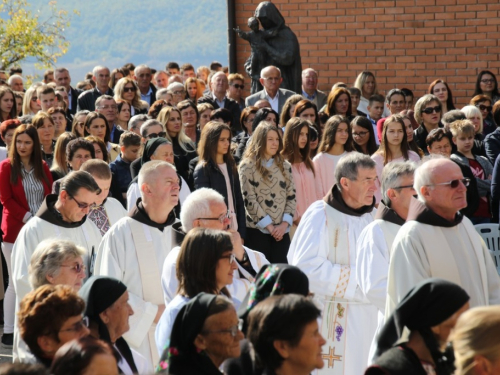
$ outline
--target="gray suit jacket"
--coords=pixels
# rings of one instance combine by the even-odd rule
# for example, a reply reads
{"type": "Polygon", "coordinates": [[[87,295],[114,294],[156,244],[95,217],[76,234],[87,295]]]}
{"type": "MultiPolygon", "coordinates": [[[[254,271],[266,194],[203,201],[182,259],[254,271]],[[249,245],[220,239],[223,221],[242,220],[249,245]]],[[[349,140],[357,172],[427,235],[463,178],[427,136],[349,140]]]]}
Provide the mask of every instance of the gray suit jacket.
{"type": "MultiPolygon", "coordinates": [[[[297,93],[294,92],[289,90],[283,89],[279,89],[278,113],[281,113],[282,108],[288,98],[297,93]]],[[[254,106],[256,102],[262,99],[266,99],[266,95],[265,90],[262,90],[246,98],[245,102],[245,106],[254,106]]]]}
{"type": "Polygon", "coordinates": [[[312,102],[317,106],[317,110],[320,111],[321,108],[327,104],[327,101],[328,95],[322,91],[318,90],[315,98],[312,102]]]}

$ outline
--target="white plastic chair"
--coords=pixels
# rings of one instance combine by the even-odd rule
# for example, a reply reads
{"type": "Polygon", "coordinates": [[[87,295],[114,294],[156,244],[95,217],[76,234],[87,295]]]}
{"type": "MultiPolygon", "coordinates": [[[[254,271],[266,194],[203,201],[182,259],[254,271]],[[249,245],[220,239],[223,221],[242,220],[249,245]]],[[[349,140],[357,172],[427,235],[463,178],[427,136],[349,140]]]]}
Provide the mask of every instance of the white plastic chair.
{"type": "Polygon", "coordinates": [[[498,224],[479,224],[474,226],[476,230],[480,235],[486,244],[488,248],[493,259],[495,265],[500,276],[500,232],[498,224]]]}

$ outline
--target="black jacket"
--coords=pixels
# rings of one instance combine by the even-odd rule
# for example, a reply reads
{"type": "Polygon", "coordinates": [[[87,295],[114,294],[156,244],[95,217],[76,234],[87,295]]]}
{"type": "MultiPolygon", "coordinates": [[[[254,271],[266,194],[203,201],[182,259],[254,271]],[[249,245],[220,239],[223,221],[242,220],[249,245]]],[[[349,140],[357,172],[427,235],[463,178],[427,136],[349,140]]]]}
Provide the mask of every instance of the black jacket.
{"type": "MultiPolygon", "coordinates": [[[[217,165],[214,162],[210,161],[204,165],[200,164],[197,165],[193,175],[194,179],[194,185],[195,189],[204,188],[202,187],[214,189],[224,197],[226,205],[229,209],[228,194],[225,177],[217,165]]],[[[227,167],[232,193],[232,198],[238,226],[238,231],[243,239],[245,238],[246,230],[245,208],[241,191],[241,188],[238,174],[235,174],[228,165],[228,169],[227,167]]]]}
{"type": "MultiPolygon", "coordinates": [[[[95,103],[98,98],[102,95],[97,89],[98,88],[95,88],[85,91],[78,97],[77,106],[77,111],[84,110],[95,111],[95,103]]],[[[114,91],[109,87],[105,94],[107,95],[114,96],[114,91]]]]}
{"type": "Polygon", "coordinates": [[[486,136],[484,143],[486,152],[486,156],[492,165],[494,165],[497,157],[500,153],[500,128],[497,128],[495,131],[486,136]]]}
{"type": "Polygon", "coordinates": [[[70,116],[74,116],[77,110],[77,103],[79,95],[84,91],[70,87],[71,97],[71,109],[68,108],[68,112],[72,115],[70,116]]]}
{"type": "MultiPolygon", "coordinates": [[[[425,155],[429,155],[429,153],[427,149],[426,139],[429,133],[423,124],[421,124],[418,128],[414,130],[414,139],[416,142],[418,146],[425,154],[425,155]]],[[[441,128],[444,126],[441,124],[439,124],[439,128],[441,128]]]]}
{"type": "MultiPolygon", "coordinates": [[[[241,111],[239,106],[237,102],[229,98],[225,97],[224,102],[224,108],[229,110],[233,115],[233,120],[231,123],[231,127],[232,135],[234,136],[241,132],[242,130],[240,122],[241,111]]],[[[213,98],[213,94],[211,92],[206,95],[198,99],[198,104],[207,103],[211,104],[215,109],[221,108],[213,98]]]]}

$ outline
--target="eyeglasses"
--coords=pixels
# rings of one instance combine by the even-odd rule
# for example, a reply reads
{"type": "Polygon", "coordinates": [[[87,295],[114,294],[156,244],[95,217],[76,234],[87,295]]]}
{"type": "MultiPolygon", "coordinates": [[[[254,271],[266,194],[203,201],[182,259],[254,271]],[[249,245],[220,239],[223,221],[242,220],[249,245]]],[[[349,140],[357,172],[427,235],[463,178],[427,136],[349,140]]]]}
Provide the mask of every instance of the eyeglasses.
{"type": "Polygon", "coordinates": [[[76,323],[70,328],[63,330],[58,331],[60,332],[79,332],[81,331],[85,328],[89,326],[89,318],[87,317],[83,317],[82,320],[76,323]]]}
{"type": "Polygon", "coordinates": [[[220,259],[229,259],[229,264],[233,264],[236,260],[236,258],[234,254],[232,254],[225,256],[221,256],[220,259]]]}
{"type": "Polygon", "coordinates": [[[181,90],[177,91],[173,91],[173,94],[176,95],[180,95],[185,94],[185,91],[184,90],[181,90]]]}
{"type": "Polygon", "coordinates": [[[151,133],[146,136],[148,139],[159,138],[157,137],[165,138],[167,133],[165,132],[160,132],[158,133],[151,133]]]}
{"type": "Polygon", "coordinates": [[[490,84],[494,83],[496,81],[493,79],[481,79],[481,83],[490,84]]]}
{"type": "Polygon", "coordinates": [[[221,223],[224,223],[224,221],[231,218],[231,214],[229,210],[228,209],[227,213],[221,215],[217,218],[198,218],[198,220],[217,220],[221,223]]]}
{"type": "Polygon", "coordinates": [[[239,319],[237,325],[227,328],[229,329],[219,330],[205,330],[201,332],[204,333],[230,333],[232,337],[236,337],[239,331],[241,331],[243,327],[243,320],[241,319],[239,319]]]}
{"type": "Polygon", "coordinates": [[[356,133],[358,132],[354,132],[351,134],[355,137],[362,137],[366,136],[369,132],[370,131],[364,131],[366,132],[362,132],[356,133]]]}
{"type": "Polygon", "coordinates": [[[486,111],[491,112],[492,108],[491,104],[490,106],[482,105],[484,104],[480,104],[475,106],[480,109],[482,111],[488,110],[486,111]]]}
{"type": "Polygon", "coordinates": [[[406,185],[402,186],[395,187],[392,189],[400,189],[409,188],[414,189],[414,186],[412,185],[406,185]]]}
{"type": "Polygon", "coordinates": [[[429,114],[436,113],[440,113],[441,111],[441,106],[436,106],[434,107],[429,107],[422,110],[422,113],[429,114]]]}
{"type": "Polygon", "coordinates": [[[82,264],[78,263],[74,264],[76,265],[60,265],[60,267],[67,267],[71,269],[77,273],[77,274],[82,272],[86,270],[86,266],[82,264]]]}
{"type": "Polygon", "coordinates": [[[232,86],[236,88],[237,89],[244,89],[244,85],[233,84],[232,86]]]}
{"type": "Polygon", "coordinates": [[[73,196],[69,195],[68,196],[75,201],[80,209],[85,209],[89,208],[90,204],[85,203],[81,203],[76,200],[73,196]]]}
{"type": "Polygon", "coordinates": [[[464,179],[460,179],[452,180],[447,182],[435,184],[430,184],[425,186],[440,186],[448,185],[453,189],[455,189],[459,186],[460,182],[466,187],[468,187],[470,182],[470,179],[468,178],[462,178],[464,179]]]}
{"type": "Polygon", "coordinates": [[[123,92],[132,92],[136,91],[135,87],[124,87],[123,90],[123,92]]]}

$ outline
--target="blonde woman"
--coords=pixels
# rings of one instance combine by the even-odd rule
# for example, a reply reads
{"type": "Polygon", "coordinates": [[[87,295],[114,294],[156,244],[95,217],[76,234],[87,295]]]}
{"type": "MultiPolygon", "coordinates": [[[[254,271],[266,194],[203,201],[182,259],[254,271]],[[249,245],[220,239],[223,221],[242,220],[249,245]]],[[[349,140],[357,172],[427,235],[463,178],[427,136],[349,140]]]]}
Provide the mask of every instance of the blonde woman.
{"type": "Polygon", "coordinates": [[[139,114],[148,114],[149,105],[145,101],[141,100],[141,97],[138,85],[132,78],[125,77],[118,80],[115,87],[114,92],[115,93],[114,97],[115,101],[122,100],[126,101],[130,104],[131,108],[131,116],[139,114]]]}

